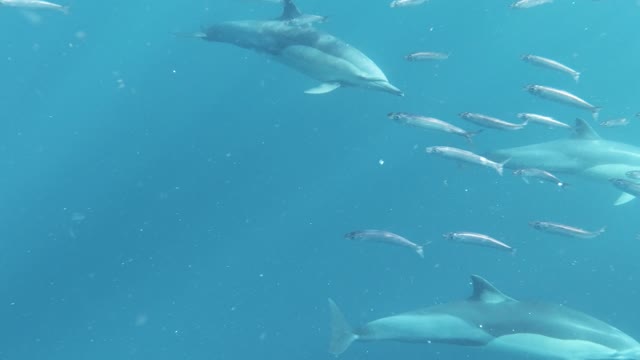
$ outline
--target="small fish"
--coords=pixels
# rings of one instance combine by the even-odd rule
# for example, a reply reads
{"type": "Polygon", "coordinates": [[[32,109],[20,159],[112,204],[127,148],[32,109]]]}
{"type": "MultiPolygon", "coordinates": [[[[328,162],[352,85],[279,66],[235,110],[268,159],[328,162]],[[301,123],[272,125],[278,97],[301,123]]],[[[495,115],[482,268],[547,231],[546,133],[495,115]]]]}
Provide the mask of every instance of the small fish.
{"type": "Polygon", "coordinates": [[[530,8],[545,4],[551,3],[554,1],[552,0],[519,0],[509,6],[512,8],[519,9],[530,8]]]}
{"type": "Polygon", "coordinates": [[[565,236],[575,238],[589,239],[594,238],[605,232],[605,227],[593,232],[578,228],[558,223],[537,221],[535,222],[530,222],[529,225],[536,229],[547,233],[565,236]]]}
{"type": "Polygon", "coordinates": [[[468,132],[458,127],[444,121],[435,118],[416,115],[400,112],[393,112],[388,114],[389,118],[399,123],[421,128],[435,130],[458,135],[465,137],[470,142],[472,142],[472,136],[476,135],[481,131],[473,132],[468,132]]]}
{"type": "Polygon", "coordinates": [[[414,52],[416,53],[412,53],[405,56],[405,59],[409,61],[432,60],[445,60],[449,58],[449,54],[436,52],[414,52]]]}
{"type": "Polygon", "coordinates": [[[302,14],[294,18],[285,21],[288,25],[304,27],[305,26],[310,26],[316,23],[320,23],[321,24],[327,22],[328,18],[327,16],[316,15],[310,14],[302,14]]]}
{"type": "Polygon", "coordinates": [[[391,9],[392,8],[399,7],[403,7],[414,6],[422,4],[428,1],[429,0],[393,0],[390,4],[391,9]]]}
{"type": "Polygon", "coordinates": [[[508,159],[502,163],[498,163],[476,154],[469,151],[451,147],[441,146],[434,146],[425,148],[426,153],[431,154],[439,155],[443,157],[458,160],[465,162],[479,165],[489,167],[495,170],[499,175],[503,176],[503,166],[511,159],[508,159]]]}
{"type": "Polygon", "coordinates": [[[525,119],[524,123],[518,124],[510,123],[500,119],[477,113],[463,112],[458,114],[462,119],[468,120],[481,126],[489,128],[504,130],[519,130],[523,128],[529,121],[525,119]]]}
{"type": "Polygon", "coordinates": [[[555,101],[564,104],[591,111],[595,120],[597,120],[599,112],[601,108],[593,105],[582,99],[566,91],[550,87],[538,85],[525,85],[525,90],[532,94],[545,99],[555,101]]]}
{"type": "Polygon", "coordinates": [[[423,259],[424,255],[423,246],[418,245],[401,236],[388,231],[378,230],[361,230],[359,231],[355,231],[345,234],[345,238],[353,240],[363,240],[384,243],[405,247],[412,249],[423,259]]]}
{"type": "Polygon", "coordinates": [[[38,0],[0,0],[0,6],[5,6],[22,8],[41,9],[51,9],[60,11],[68,15],[69,7],[65,6],[46,1],[38,0]]]}
{"type": "Polygon", "coordinates": [[[618,179],[614,178],[609,180],[615,187],[621,190],[626,193],[627,193],[636,197],[640,197],[640,184],[628,180],[622,179],[618,179]]]}
{"type": "Polygon", "coordinates": [[[498,249],[505,250],[513,254],[516,250],[510,246],[487,235],[471,232],[451,232],[449,233],[443,234],[443,237],[449,240],[461,243],[473,245],[477,245],[485,247],[497,248],[498,249]]]}
{"type": "Polygon", "coordinates": [[[625,173],[625,174],[628,178],[636,180],[640,180],[640,170],[633,170],[625,173]]]}
{"type": "Polygon", "coordinates": [[[552,117],[535,114],[529,113],[518,113],[517,116],[519,119],[524,120],[530,122],[546,125],[553,127],[564,128],[569,129],[573,128],[567,124],[554,119],[552,117]]]}
{"type": "Polygon", "coordinates": [[[521,56],[522,60],[531,64],[554,70],[565,73],[569,75],[577,82],[579,81],[580,74],[581,73],[569,67],[554,60],[539,56],[535,55],[528,54],[521,56]]]}
{"type": "Polygon", "coordinates": [[[521,176],[523,180],[527,183],[529,183],[528,179],[533,178],[549,182],[555,184],[559,187],[564,188],[569,185],[567,183],[563,182],[550,172],[544,170],[533,168],[526,168],[524,169],[519,169],[514,171],[513,174],[517,176],[521,176]]]}
{"type": "Polygon", "coordinates": [[[628,119],[626,118],[618,118],[616,119],[612,119],[600,122],[600,126],[612,128],[613,127],[620,127],[628,125],[630,123],[628,119]]]}

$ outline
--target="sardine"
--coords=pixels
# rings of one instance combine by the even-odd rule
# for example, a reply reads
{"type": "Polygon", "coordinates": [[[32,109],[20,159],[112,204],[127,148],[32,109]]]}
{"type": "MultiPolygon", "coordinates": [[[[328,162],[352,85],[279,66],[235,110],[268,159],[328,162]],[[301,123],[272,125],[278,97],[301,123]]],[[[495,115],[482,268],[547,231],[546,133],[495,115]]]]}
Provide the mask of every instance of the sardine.
{"type": "Polygon", "coordinates": [[[640,170],[633,170],[625,173],[625,174],[628,178],[636,180],[640,180],[640,170]]]}
{"type": "Polygon", "coordinates": [[[390,8],[413,6],[422,4],[428,1],[429,0],[393,0],[390,4],[390,8]]]}
{"type": "Polygon", "coordinates": [[[562,188],[564,188],[569,185],[556,177],[556,176],[549,172],[544,170],[533,168],[526,168],[524,169],[519,169],[514,171],[513,174],[517,176],[521,176],[523,180],[527,183],[529,178],[533,178],[552,183],[562,188]]]}
{"type": "Polygon", "coordinates": [[[458,114],[462,119],[468,120],[481,126],[489,128],[504,130],[519,130],[523,128],[529,122],[525,118],[524,122],[520,124],[516,124],[504,121],[500,119],[477,113],[463,112],[458,114]]]}
{"type": "Polygon", "coordinates": [[[405,59],[409,61],[432,60],[444,60],[448,59],[449,55],[450,54],[435,52],[416,52],[405,56],[405,59]]]}
{"type": "Polygon", "coordinates": [[[621,190],[626,193],[627,193],[636,197],[640,197],[640,184],[628,180],[615,178],[609,180],[615,187],[621,190]]]}
{"type": "Polygon", "coordinates": [[[496,248],[498,249],[505,250],[511,253],[515,253],[516,250],[510,246],[487,235],[478,233],[470,232],[451,232],[449,233],[443,234],[443,237],[449,240],[461,243],[486,247],[496,248]]]}
{"type": "Polygon", "coordinates": [[[521,56],[522,60],[531,64],[554,70],[568,74],[577,82],[579,81],[580,74],[581,73],[569,67],[554,60],[539,56],[535,55],[528,54],[521,56]]]}
{"type": "Polygon", "coordinates": [[[600,126],[612,128],[613,127],[620,127],[628,125],[630,123],[628,119],[626,118],[619,118],[615,119],[612,119],[600,122],[599,124],[600,126]]]}
{"type": "Polygon", "coordinates": [[[503,176],[503,166],[511,159],[508,159],[502,163],[498,163],[476,154],[469,151],[451,147],[443,146],[434,146],[425,148],[426,153],[438,155],[443,157],[488,167],[494,169],[499,175],[503,176]]]}
{"type": "Polygon", "coordinates": [[[423,246],[418,245],[401,236],[391,232],[380,230],[361,230],[359,231],[355,231],[345,234],[345,238],[353,240],[361,240],[377,242],[389,244],[409,248],[415,251],[422,259],[424,256],[423,246]]]}
{"type": "Polygon", "coordinates": [[[532,94],[545,99],[555,101],[564,104],[591,111],[595,120],[598,118],[598,114],[602,107],[595,106],[580,98],[566,91],[541,85],[525,85],[525,90],[532,94]]]}
{"type": "Polygon", "coordinates": [[[69,7],[42,0],[0,0],[0,6],[6,6],[22,8],[41,9],[51,9],[60,11],[66,14],[69,12],[69,7]]]}
{"type": "Polygon", "coordinates": [[[524,120],[530,122],[546,125],[553,127],[564,128],[569,129],[573,128],[567,124],[554,119],[552,117],[535,114],[529,113],[520,113],[516,115],[519,119],[524,120]]]}
{"type": "Polygon", "coordinates": [[[519,9],[530,8],[549,3],[553,3],[553,0],[519,0],[509,6],[512,8],[519,9]]]}
{"type": "Polygon", "coordinates": [[[605,232],[605,227],[593,232],[578,228],[558,223],[537,221],[535,222],[531,222],[529,223],[534,229],[542,231],[547,233],[559,235],[576,238],[589,239],[594,238],[605,232]]]}
{"type": "Polygon", "coordinates": [[[481,131],[469,132],[451,124],[435,118],[422,116],[401,112],[393,112],[388,114],[389,118],[399,123],[421,128],[435,130],[458,135],[465,137],[470,142],[472,142],[472,136],[476,135],[481,131]]]}

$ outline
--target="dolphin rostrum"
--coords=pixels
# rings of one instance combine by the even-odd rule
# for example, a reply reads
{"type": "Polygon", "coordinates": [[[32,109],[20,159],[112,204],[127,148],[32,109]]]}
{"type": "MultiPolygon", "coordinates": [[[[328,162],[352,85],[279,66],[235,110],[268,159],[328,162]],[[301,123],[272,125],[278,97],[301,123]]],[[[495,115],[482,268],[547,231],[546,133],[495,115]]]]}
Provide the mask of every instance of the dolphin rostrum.
{"type": "Polygon", "coordinates": [[[473,294],[465,300],[437,305],[423,309],[374,320],[355,330],[350,328],[336,304],[329,298],[332,323],[330,353],[337,355],[346,350],[353,341],[360,340],[365,341],[388,340],[419,343],[441,343],[468,346],[561,360],[640,360],[640,343],[619,330],[590,316],[558,304],[517,301],[501,292],[483,278],[472,275],[473,294]]]}
{"type": "MultiPolygon", "coordinates": [[[[513,169],[528,168],[539,168],[555,173],[564,173],[591,178],[611,187],[610,179],[624,178],[627,172],[640,168],[640,148],[626,144],[602,139],[587,122],[581,119],[577,119],[573,135],[569,138],[525,146],[498,150],[490,153],[489,156],[497,161],[510,159],[506,166],[513,169]]],[[[621,205],[634,199],[635,195],[623,192],[614,204],[621,205]]]]}
{"type": "Polygon", "coordinates": [[[380,68],[362,52],[331,35],[318,30],[307,21],[298,22],[296,19],[305,17],[290,0],[284,0],[284,10],[280,17],[270,20],[252,20],[223,22],[206,28],[201,32],[189,35],[208,41],[226,43],[270,55],[276,60],[303,73],[308,76],[320,81],[321,85],[304,92],[310,94],[322,94],[330,92],[340,87],[348,86],[368,88],[403,96],[403,92],[391,84],[380,68]]]}

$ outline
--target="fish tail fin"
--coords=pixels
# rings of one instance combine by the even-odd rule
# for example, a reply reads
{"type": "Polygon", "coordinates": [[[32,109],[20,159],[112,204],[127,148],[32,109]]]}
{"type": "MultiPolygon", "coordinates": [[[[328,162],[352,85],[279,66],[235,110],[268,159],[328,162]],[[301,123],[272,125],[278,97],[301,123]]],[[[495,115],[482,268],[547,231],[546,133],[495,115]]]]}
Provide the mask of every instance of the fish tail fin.
{"type": "Polygon", "coordinates": [[[592,111],[592,115],[593,119],[597,121],[599,118],[599,113],[602,109],[602,107],[595,107],[592,111]]]}
{"type": "Polygon", "coordinates": [[[509,158],[504,161],[500,163],[497,163],[496,168],[496,170],[500,176],[503,176],[504,169],[504,165],[510,161],[512,159],[510,158],[509,158]]]}
{"type": "Polygon", "coordinates": [[[570,186],[570,184],[565,182],[559,182],[558,185],[561,189],[565,189],[566,187],[570,186]]]}
{"type": "Polygon", "coordinates": [[[419,245],[416,247],[416,251],[418,255],[422,258],[424,258],[424,247],[419,245]]]}
{"type": "Polygon", "coordinates": [[[600,228],[597,232],[599,234],[601,234],[605,232],[606,230],[606,226],[604,226],[600,228]]]}
{"type": "Polygon", "coordinates": [[[516,248],[511,248],[510,253],[511,256],[516,256],[517,250],[516,248]]]}
{"type": "Polygon", "coordinates": [[[468,132],[465,132],[463,135],[471,145],[473,142],[473,137],[479,134],[484,131],[481,128],[480,130],[468,132]]]}
{"type": "Polygon", "coordinates": [[[62,6],[60,9],[61,12],[65,15],[69,15],[70,7],[68,6],[62,6]]]}
{"type": "Polygon", "coordinates": [[[581,73],[579,72],[577,72],[572,75],[572,76],[575,82],[578,83],[580,78],[581,73]]]}
{"type": "Polygon", "coordinates": [[[329,349],[330,353],[337,356],[345,351],[358,337],[352,330],[351,326],[347,322],[337,304],[330,298],[328,299],[331,318],[331,337],[329,349]]]}

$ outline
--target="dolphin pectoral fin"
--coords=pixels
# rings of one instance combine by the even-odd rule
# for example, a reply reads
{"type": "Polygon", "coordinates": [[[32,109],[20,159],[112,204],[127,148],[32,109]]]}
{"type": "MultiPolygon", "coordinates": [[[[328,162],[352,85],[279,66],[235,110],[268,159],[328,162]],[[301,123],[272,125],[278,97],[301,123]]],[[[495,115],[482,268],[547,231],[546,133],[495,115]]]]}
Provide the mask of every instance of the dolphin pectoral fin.
{"type": "Polygon", "coordinates": [[[352,342],[358,339],[358,335],[353,332],[350,326],[345,319],[342,313],[335,302],[330,298],[328,299],[331,317],[331,337],[329,349],[330,353],[337,356],[346,350],[350,346],[352,342]]]}
{"type": "Polygon", "coordinates": [[[635,199],[635,196],[632,195],[627,193],[623,192],[619,197],[614,203],[614,206],[617,206],[625,204],[635,199]]]}
{"type": "Polygon", "coordinates": [[[324,83],[316,87],[306,90],[305,93],[308,94],[318,95],[319,94],[325,94],[333,91],[342,86],[341,85],[340,83],[335,82],[333,83],[324,83]]]}

